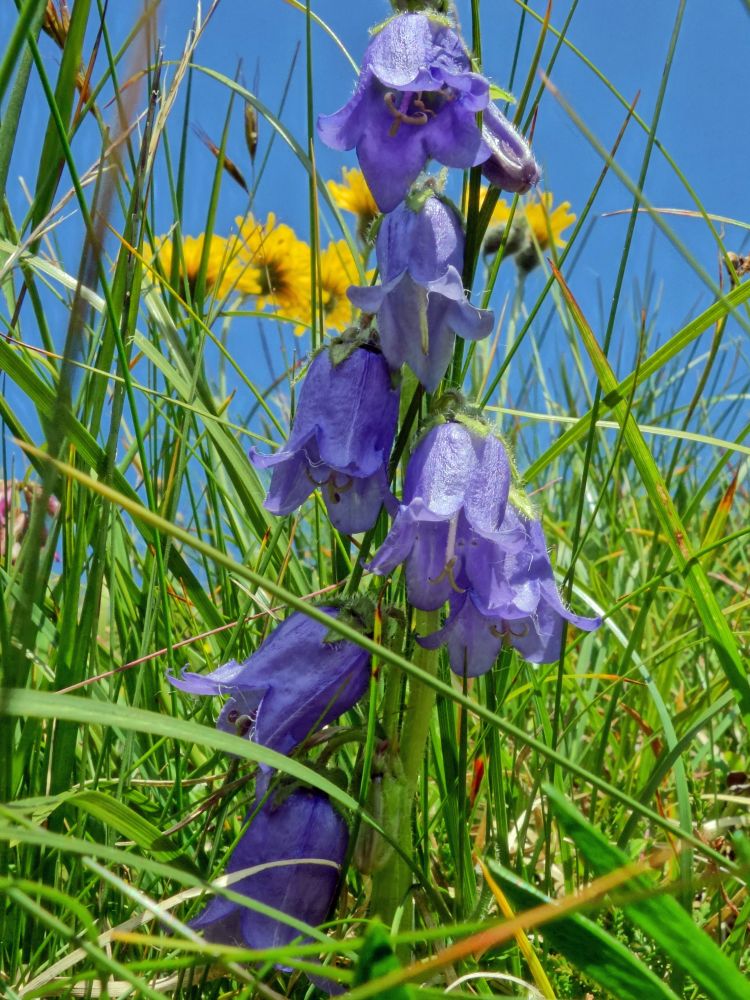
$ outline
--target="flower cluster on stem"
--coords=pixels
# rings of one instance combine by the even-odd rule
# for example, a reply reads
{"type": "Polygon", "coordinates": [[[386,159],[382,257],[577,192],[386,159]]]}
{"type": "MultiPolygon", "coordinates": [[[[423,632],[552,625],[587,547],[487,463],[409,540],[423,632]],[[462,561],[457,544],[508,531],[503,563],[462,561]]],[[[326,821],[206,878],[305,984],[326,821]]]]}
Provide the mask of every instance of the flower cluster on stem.
{"type": "MultiPolygon", "coordinates": [[[[333,149],[355,149],[363,175],[350,171],[329,191],[342,207],[357,214],[360,240],[373,240],[379,280],[374,286],[341,281],[322,291],[328,317],[352,318],[354,306],[363,313],[358,326],[325,343],[308,364],[287,442],[271,455],[252,450],[253,466],[271,472],[265,507],[276,516],[290,515],[318,490],[332,525],[345,537],[371,531],[385,514],[392,518],[391,528],[367,569],[386,577],[403,565],[408,602],[415,611],[418,667],[426,677],[437,672],[439,649],[445,645],[452,669],[464,678],[490,671],[505,645],[535,664],[558,657],[567,624],[590,631],[599,621],[573,614],[560,599],[540,523],[522,498],[506,444],[479,418],[458,407],[433,407],[418,439],[404,426],[399,439],[408,456],[400,501],[392,494],[392,455],[399,417],[401,368],[408,367],[429,395],[439,388],[453,357],[456,336],[477,341],[492,333],[494,314],[471,304],[463,283],[465,236],[462,216],[442,193],[441,182],[419,178],[431,159],[447,167],[480,167],[489,183],[518,195],[534,187],[541,174],[527,142],[490,100],[490,82],[478,71],[459,32],[446,16],[409,5],[372,32],[353,96],[338,112],[318,118],[318,136],[333,149]]],[[[224,898],[214,899],[192,923],[212,940],[261,947],[292,940],[296,929],[266,911],[269,906],[310,925],[322,921],[330,908],[348,841],[347,823],[322,793],[298,788],[284,795],[262,768],[248,825],[229,862],[229,872],[259,866],[264,874],[244,876],[234,888],[262,906],[246,909],[224,898]],[[296,858],[296,870],[264,865],[296,858]]],[[[216,725],[286,754],[303,752],[309,737],[353,708],[371,683],[371,659],[355,643],[340,640],[297,611],[278,626],[245,662],[229,662],[205,676],[187,671],[168,679],[186,693],[226,697],[216,725]]],[[[370,838],[353,853],[365,859],[373,879],[372,905],[388,921],[406,900],[412,879],[403,859],[411,845],[411,810],[430,727],[435,692],[427,685],[411,678],[400,733],[394,720],[395,677],[386,680],[390,710],[383,750],[386,760],[371,784],[378,797],[395,805],[389,818],[397,851],[390,853],[370,838]]],[[[309,287],[284,280],[297,255],[290,234],[271,224],[241,224],[236,256],[244,257],[258,302],[273,301],[304,312],[293,296],[309,297],[309,287]]],[[[343,610],[328,606],[333,625],[343,610]]],[[[344,243],[331,246],[346,258],[344,243]]]]}

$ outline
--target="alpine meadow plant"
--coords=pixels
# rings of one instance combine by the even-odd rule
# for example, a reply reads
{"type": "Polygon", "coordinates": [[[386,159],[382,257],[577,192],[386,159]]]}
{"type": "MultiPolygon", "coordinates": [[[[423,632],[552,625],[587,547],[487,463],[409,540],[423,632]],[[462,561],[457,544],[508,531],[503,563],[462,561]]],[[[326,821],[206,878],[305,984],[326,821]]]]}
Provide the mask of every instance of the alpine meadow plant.
{"type": "Polygon", "coordinates": [[[493,318],[491,311],[478,309],[470,304],[465,293],[461,274],[465,240],[460,220],[455,210],[428,189],[402,203],[382,220],[376,242],[376,256],[382,284],[374,287],[351,287],[348,293],[351,301],[364,312],[376,315],[381,349],[389,365],[396,370],[406,363],[429,392],[434,391],[445,373],[452,356],[456,334],[468,340],[484,339],[492,332],[493,318]]]}
{"type": "MultiPolygon", "coordinates": [[[[289,754],[308,737],[352,707],[363,694],[370,677],[370,655],[354,643],[338,639],[323,625],[298,612],[292,614],[273,631],[251,656],[242,662],[231,661],[206,675],[183,670],[178,676],[167,674],[170,683],[188,694],[200,696],[223,696],[227,698],[217,719],[217,728],[240,735],[282,753],[289,754]]],[[[334,620],[340,613],[339,608],[321,607],[334,620]]]]}
{"type": "MultiPolygon", "coordinates": [[[[635,336],[622,324],[622,301],[639,250],[634,227],[655,224],[680,248],[670,211],[641,208],[652,152],[667,176],[674,164],[659,117],[684,5],[679,10],[651,121],[634,114],[570,24],[597,18],[590,4],[542,15],[527,5],[391,0],[392,15],[361,34],[356,64],[316,3],[280,5],[301,38],[305,69],[264,64],[266,39],[242,35],[244,70],[259,58],[251,88],[239,67],[204,65],[199,42],[222,21],[199,6],[184,52],[156,52],[150,11],[123,45],[111,4],[13,3],[0,66],[0,320],[0,416],[4,430],[0,509],[0,994],[21,998],[76,995],[309,1000],[340,993],[359,999],[516,994],[630,1000],[747,1000],[747,844],[733,834],[745,789],[750,690],[744,661],[747,561],[746,427],[738,415],[750,392],[729,322],[749,329],[745,267],[710,226],[731,280],[716,286],[699,254],[683,256],[713,295],[710,305],[653,350],[650,330],[659,326],[649,273],[635,336]],[[643,170],[630,180],[615,146],[592,134],[607,169],[555,141],[554,97],[579,125],[578,75],[559,70],[578,63],[627,113],[628,158],[643,141],[643,170]],[[591,216],[622,180],[636,198],[601,332],[590,323],[596,285],[587,246],[622,203],[591,216]],[[16,152],[35,140],[30,96],[51,105],[31,167],[16,152]],[[191,123],[214,179],[197,187],[191,123]],[[77,173],[77,159],[98,134],[102,149],[93,171],[77,173]],[[39,180],[19,204],[8,181],[18,170],[39,180]],[[575,161],[573,188],[544,190],[540,160],[556,185],[575,161]],[[67,206],[84,241],[72,271],[67,206]],[[215,116],[217,93],[229,95],[223,128],[215,116]]],[[[690,202],[699,184],[675,196],[685,229],[719,217],[730,230],[740,211],[690,202]]],[[[334,6],[352,20],[384,14],[374,3],[334,6]]]]}
{"type": "Polygon", "coordinates": [[[282,917],[274,917],[218,895],[189,923],[192,928],[201,931],[208,941],[260,950],[282,946],[300,937],[295,921],[315,927],[325,920],[335,895],[349,840],[347,824],[324,794],[307,788],[269,790],[267,781],[258,780],[255,799],[246,818],[246,827],[226,866],[227,875],[247,871],[246,875],[231,883],[232,891],[293,918],[293,923],[285,923],[282,917]]]}
{"type": "Polygon", "coordinates": [[[449,601],[450,614],[444,626],[433,634],[416,638],[424,647],[434,649],[447,642],[451,667],[458,675],[476,676],[490,670],[506,643],[532,663],[550,662],[560,655],[563,625],[567,621],[588,632],[600,625],[600,619],[577,616],[564,607],[556,586],[541,525],[514,507],[511,489],[511,466],[504,444],[486,427],[473,420],[468,426],[459,420],[438,424],[419,442],[410,459],[405,478],[403,501],[388,537],[368,567],[374,572],[386,575],[405,562],[408,600],[419,610],[436,610],[449,601]]]}
{"type": "Polygon", "coordinates": [[[332,524],[343,534],[363,532],[373,527],[382,505],[394,505],[387,481],[387,465],[395,435],[400,395],[383,356],[377,349],[352,343],[337,359],[335,346],[325,348],[313,358],[303,382],[289,440],[276,454],[267,456],[254,449],[251,458],[256,467],[273,469],[265,507],[275,515],[291,514],[315,489],[319,488],[332,524]]]}

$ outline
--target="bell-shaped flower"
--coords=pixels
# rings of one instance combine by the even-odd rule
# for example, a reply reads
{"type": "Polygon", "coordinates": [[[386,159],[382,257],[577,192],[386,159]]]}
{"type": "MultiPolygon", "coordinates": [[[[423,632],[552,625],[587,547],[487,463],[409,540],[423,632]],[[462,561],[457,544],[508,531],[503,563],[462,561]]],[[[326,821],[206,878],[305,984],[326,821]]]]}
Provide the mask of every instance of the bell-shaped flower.
{"type": "MultiPolygon", "coordinates": [[[[277,793],[263,801],[262,786],[250,815],[250,823],[230,857],[226,871],[231,874],[249,869],[248,874],[227,886],[234,892],[277,910],[313,928],[325,921],[334,899],[348,844],[348,827],[325,794],[317,791],[298,789],[287,795],[277,793]]],[[[209,942],[261,950],[284,946],[303,935],[299,929],[277,918],[264,914],[221,896],[215,896],[190,924],[193,929],[202,931],[209,942]]]]}
{"type": "Polygon", "coordinates": [[[535,663],[554,662],[560,655],[564,628],[568,622],[584,631],[593,631],[602,620],[573,614],[562,602],[554,577],[541,524],[517,511],[509,503],[502,527],[523,543],[507,547],[488,537],[475,536],[470,542],[472,557],[464,559],[456,577],[457,586],[450,596],[450,614],[444,626],[430,636],[420,637],[418,641],[429,649],[447,643],[451,668],[459,675],[477,676],[490,670],[504,646],[513,646],[525,660],[535,663]]]}
{"type": "Polygon", "coordinates": [[[348,294],[353,303],[366,313],[376,314],[381,348],[389,365],[395,369],[407,363],[428,391],[435,389],[450,363],[456,334],[468,339],[479,340],[489,335],[493,326],[493,313],[470,305],[465,293],[461,274],[465,240],[459,217],[455,210],[438,197],[425,192],[413,199],[414,205],[403,203],[383,220],[377,237],[376,252],[382,285],[350,288],[348,294]]]}
{"type": "Polygon", "coordinates": [[[451,595],[459,591],[459,576],[465,572],[464,563],[473,560],[476,540],[491,540],[499,546],[513,548],[523,540],[517,529],[504,530],[503,526],[511,481],[510,463],[502,442],[492,434],[471,429],[462,423],[452,421],[437,425],[419,442],[409,461],[405,477],[403,501],[388,536],[369,565],[370,571],[385,575],[404,562],[408,597],[411,604],[423,610],[439,609],[451,595]]]}
{"type": "MultiPolygon", "coordinates": [[[[228,696],[216,726],[225,731],[248,737],[255,742],[287,755],[310,735],[352,707],[366,690],[370,675],[370,658],[367,652],[352,642],[332,639],[325,626],[300,612],[294,612],[269,635],[255,653],[241,663],[233,660],[206,675],[184,670],[178,677],[167,673],[167,679],[176,687],[192,695],[228,696]]],[[[341,612],[325,606],[322,611],[335,618],[341,612]]]]}
{"type": "Polygon", "coordinates": [[[514,126],[494,104],[490,103],[484,110],[482,118],[483,123],[482,132],[484,140],[492,151],[490,157],[482,163],[482,173],[496,187],[513,193],[524,194],[540,180],[541,172],[528,144],[514,126]]]}
{"type": "Polygon", "coordinates": [[[442,19],[421,12],[396,16],[375,33],[364,55],[357,87],[350,101],[336,113],[318,118],[319,137],[330,147],[340,150],[356,148],[360,166],[380,210],[388,213],[401,202],[428,160],[432,158],[449,167],[467,168],[484,162],[493,153],[476,123],[476,114],[488,105],[489,84],[483,76],[472,71],[471,60],[459,35],[442,19]]]}
{"type": "Polygon", "coordinates": [[[274,455],[266,456],[252,449],[251,459],[256,467],[273,469],[265,507],[274,514],[285,515],[297,509],[316,488],[320,488],[331,522],[341,533],[350,534],[366,531],[374,525],[383,504],[394,505],[387,479],[387,465],[394,438],[398,416],[399,394],[382,354],[371,347],[357,347],[343,360],[335,364],[329,350],[322,351],[313,358],[302,385],[289,440],[274,455]]]}

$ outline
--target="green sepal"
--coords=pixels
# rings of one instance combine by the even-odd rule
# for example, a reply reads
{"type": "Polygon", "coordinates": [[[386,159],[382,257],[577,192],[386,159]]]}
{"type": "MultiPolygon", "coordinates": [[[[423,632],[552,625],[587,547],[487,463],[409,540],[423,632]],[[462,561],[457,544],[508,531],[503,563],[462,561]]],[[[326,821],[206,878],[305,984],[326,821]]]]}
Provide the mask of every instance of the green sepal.
{"type": "Polygon", "coordinates": [[[490,100],[513,104],[517,104],[517,99],[511,92],[499,87],[495,84],[491,83],[489,92],[490,100]]]}
{"type": "MultiPolygon", "coordinates": [[[[338,617],[340,621],[368,637],[372,637],[374,629],[375,605],[372,599],[367,594],[357,593],[351,597],[343,599],[330,599],[324,602],[324,606],[333,607],[339,611],[338,617]]],[[[331,627],[324,638],[323,642],[333,644],[343,641],[338,631],[331,627]]]]}

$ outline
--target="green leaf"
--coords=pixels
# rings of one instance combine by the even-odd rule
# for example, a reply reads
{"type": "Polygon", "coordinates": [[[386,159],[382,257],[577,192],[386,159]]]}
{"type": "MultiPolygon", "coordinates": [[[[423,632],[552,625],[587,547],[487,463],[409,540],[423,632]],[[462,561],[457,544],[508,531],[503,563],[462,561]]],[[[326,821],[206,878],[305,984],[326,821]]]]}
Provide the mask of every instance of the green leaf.
{"type": "MultiPolygon", "coordinates": [[[[688,974],[710,1000],[748,1000],[748,984],[744,977],[707,934],[697,927],[689,915],[670,895],[654,895],[654,881],[645,877],[635,877],[625,885],[634,901],[622,905],[626,916],[660,947],[676,967],[688,974]]],[[[597,875],[603,875],[631,862],[627,855],[609,842],[603,834],[589,823],[560,792],[549,784],[544,789],[553,812],[564,829],[597,875]]]]}
{"type": "Polygon", "coordinates": [[[124,803],[105,793],[93,790],[74,793],[68,800],[71,805],[90,814],[125,837],[132,840],[140,847],[156,858],[163,861],[176,861],[196,874],[200,874],[177,846],[155,826],[124,803]]]}
{"type": "MultiPolygon", "coordinates": [[[[677,1000],[677,995],[623,944],[590,919],[579,914],[573,914],[544,925],[544,939],[570,961],[578,970],[622,1000],[677,1000]]],[[[543,893],[522,881],[517,875],[489,859],[486,864],[494,876],[501,882],[503,891],[517,908],[529,909],[552,901],[543,893]]]]}
{"type": "Polygon", "coordinates": [[[81,68],[82,53],[91,0],[80,0],[73,7],[59,73],[39,164],[35,188],[36,194],[33,213],[34,226],[38,225],[48,212],[58,183],[64,160],[64,146],[69,142],[65,133],[69,127],[73,109],[73,103],[77,94],[76,79],[81,68]]]}
{"type": "Polygon", "coordinates": [[[0,688],[0,717],[10,716],[59,719],[95,726],[109,726],[124,731],[142,732],[192,744],[196,743],[280,770],[326,793],[346,809],[358,812],[358,804],[353,798],[326,778],[296,760],[249,740],[189,721],[120,704],[52,692],[18,689],[0,688]]]}
{"type": "MultiPolygon", "coordinates": [[[[387,930],[380,922],[374,922],[368,927],[354,973],[353,986],[360,986],[401,968],[400,963],[395,953],[387,930]]],[[[381,1000],[410,1000],[414,993],[408,986],[398,985],[381,991],[378,995],[381,1000]]]]}

